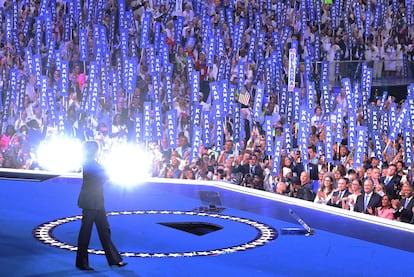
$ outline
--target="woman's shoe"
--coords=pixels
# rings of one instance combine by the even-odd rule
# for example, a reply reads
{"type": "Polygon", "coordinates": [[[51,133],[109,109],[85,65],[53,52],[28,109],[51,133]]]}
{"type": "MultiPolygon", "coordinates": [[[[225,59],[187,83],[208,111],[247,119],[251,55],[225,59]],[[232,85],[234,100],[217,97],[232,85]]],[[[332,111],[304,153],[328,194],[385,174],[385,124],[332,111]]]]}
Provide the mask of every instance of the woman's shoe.
{"type": "Polygon", "coordinates": [[[112,266],[123,267],[127,265],[129,263],[123,262],[119,262],[119,263],[111,265],[112,266]]]}

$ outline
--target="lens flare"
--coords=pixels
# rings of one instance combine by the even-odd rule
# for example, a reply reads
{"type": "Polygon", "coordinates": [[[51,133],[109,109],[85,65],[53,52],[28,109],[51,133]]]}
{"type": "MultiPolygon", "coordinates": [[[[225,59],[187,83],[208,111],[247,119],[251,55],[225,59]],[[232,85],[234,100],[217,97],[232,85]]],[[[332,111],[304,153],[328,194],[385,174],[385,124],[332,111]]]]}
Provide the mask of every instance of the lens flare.
{"type": "Polygon", "coordinates": [[[152,159],[150,154],[143,148],[138,145],[129,144],[114,145],[102,158],[102,162],[112,183],[122,186],[132,186],[141,183],[150,176],[152,165],[152,159]]]}
{"type": "Polygon", "coordinates": [[[40,144],[37,151],[37,159],[41,168],[45,170],[61,173],[79,172],[81,168],[82,162],[82,146],[81,142],[75,139],[64,137],[56,137],[45,141],[40,144]]]}

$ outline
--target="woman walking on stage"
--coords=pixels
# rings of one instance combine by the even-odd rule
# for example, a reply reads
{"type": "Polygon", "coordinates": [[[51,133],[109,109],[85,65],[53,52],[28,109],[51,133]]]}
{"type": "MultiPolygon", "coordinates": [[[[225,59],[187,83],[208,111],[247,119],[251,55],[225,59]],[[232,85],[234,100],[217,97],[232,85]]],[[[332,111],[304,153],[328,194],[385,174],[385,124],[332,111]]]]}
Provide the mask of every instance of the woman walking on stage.
{"type": "Polygon", "coordinates": [[[83,152],[85,156],[83,167],[83,179],[81,191],[78,200],[78,205],[82,210],[82,221],[78,239],[78,246],[76,260],[76,267],[82,270],[94,270],[89,266],[88,255],[88,250],[93,224],[95,223],[102,246],[109,265],[114,266],[122,267],[126,265],[111,239],[110,231],[110,227],[108,222],[104,205],[104,201],[103,184],[106,182],[107,178],[104,168],[96,161],[97,154],[99,149],[98,143],[94,141],[86,141],[83,145],[83,152]]]}

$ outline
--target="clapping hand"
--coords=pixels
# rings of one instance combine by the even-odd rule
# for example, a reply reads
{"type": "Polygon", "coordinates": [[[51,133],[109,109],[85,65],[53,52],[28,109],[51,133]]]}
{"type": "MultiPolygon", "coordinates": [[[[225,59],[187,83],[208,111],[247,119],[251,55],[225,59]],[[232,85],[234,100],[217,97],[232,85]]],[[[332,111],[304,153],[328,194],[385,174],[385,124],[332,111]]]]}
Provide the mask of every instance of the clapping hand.
{"type": "Polygon", "coordinates": [[[399,209],[401,206],[401,204],[399,200],[397,199],[392,199],[391,202],[393,208],[395,209],[399,209]]]}

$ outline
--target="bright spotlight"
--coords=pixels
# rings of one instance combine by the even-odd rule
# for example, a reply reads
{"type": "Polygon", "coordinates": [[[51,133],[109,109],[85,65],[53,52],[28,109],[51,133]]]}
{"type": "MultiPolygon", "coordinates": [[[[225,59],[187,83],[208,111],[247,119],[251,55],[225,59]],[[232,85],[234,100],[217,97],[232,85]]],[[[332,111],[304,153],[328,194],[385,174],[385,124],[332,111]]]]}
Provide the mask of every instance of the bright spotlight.
{"type": "Polygon", "coordinates": [[[81,169],[82,161],[82,147],[81,143],[77,140],[64,137],[56,137],[45,141],[40,144],[38,148],[37,155],[38,161],[41,168],[46,170],[60,173],[77,172],[81,169]]]}
{"type": "Polygon", "coordinates": [[[119,145],[114,145],[104,156],[102,162],[111,181],[115,184],[123,186],[130,186],[138,184],[148,177],[150,177],[150,173],[152,166],[152,161],[150,156],[146,150],[134,144],[121,144],[119,145]]]}

